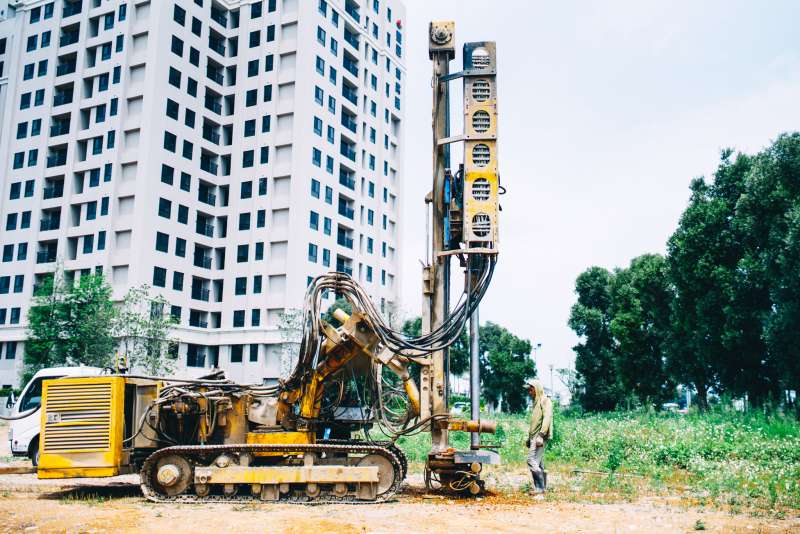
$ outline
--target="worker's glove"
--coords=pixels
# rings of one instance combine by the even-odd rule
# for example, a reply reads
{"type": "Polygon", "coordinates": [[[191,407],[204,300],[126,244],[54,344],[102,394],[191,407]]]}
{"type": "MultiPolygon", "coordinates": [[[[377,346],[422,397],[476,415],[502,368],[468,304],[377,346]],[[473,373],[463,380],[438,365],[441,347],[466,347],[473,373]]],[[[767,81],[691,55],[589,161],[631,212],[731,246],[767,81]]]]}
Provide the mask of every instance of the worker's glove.
{"type": "Polygon", "coordinates": [[[528,438],[525,443],[526,447],[526,448],[530,448],[531,444],[531,440],[532,439],[528,438]]]}
{"type": "Polygon", "coordinates": [[[541,435],[537,435],[534,442],[537,448],[538,447],[542,447],[544,444],[544,440],[541,435]]]}

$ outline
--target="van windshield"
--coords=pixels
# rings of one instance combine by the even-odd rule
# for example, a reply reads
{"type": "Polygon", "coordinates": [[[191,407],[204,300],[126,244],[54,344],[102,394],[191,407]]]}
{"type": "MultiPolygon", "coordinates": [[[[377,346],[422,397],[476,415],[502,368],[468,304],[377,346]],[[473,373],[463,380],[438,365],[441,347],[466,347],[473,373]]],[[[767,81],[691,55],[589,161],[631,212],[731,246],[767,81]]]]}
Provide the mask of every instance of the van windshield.
{"type": "Polygon", "coordinates": [[[25,412],[39,407],[41,403],[42,387],[42,383],[45,379],[50,380],[60,378],[59,376],[46,376],[34,379],[29,385],[19,402],[19,413],[25,412]]]}

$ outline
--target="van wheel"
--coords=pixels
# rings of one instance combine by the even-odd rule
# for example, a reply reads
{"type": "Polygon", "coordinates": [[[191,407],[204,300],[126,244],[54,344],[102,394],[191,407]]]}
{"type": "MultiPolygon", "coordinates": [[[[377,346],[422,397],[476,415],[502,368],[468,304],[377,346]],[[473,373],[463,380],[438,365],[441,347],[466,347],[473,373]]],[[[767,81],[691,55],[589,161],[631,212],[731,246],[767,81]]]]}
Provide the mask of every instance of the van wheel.
{"type": "Polygon", "coordinates": [[[39,438],[37,437],[32,441],[29,447],[29,451],[28,455],[31,460],[34,467],[38,467],[39,463],[40,450],[39,443],[39,438]]]}

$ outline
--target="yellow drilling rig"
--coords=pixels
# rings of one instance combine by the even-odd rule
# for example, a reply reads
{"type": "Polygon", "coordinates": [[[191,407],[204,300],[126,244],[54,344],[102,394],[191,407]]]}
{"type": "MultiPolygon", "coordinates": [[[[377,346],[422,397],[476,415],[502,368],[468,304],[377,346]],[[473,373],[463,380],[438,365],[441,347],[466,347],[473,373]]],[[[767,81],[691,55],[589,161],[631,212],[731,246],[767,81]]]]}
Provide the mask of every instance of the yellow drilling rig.
{"type": "Polygon", "coordinates": [[[376,502],[388,499],[398,490],[407,472],[406,458],[393,440],[415,432],[430,432],[432,439],[425,475],[427,485],[476,494],[482,490],[481,465],[499,461],[496,452],[480,443],[480,432],[494,432],[494,423],[480,420],[477,342],[477,307],[491,280],[498,253],[498,208],[496,60],[494,42],[474,42],[463,45],[463,71],[450,74],[448,65],[455,55],[453,22],[430,23],[429,52],[433,65],[433,187],[427,198],[429,259],[423,269],[422,335],[413,339],[391,329],[362,288],[346,274],[334,272],[316,278],[306,292],[303,313],[303,334],[297,363],[291,375],[272,386],[239,384],[220,378],[186,380],[121,374],[44,381],[41,411],[41,450],[38,473],[39,478],[101,477],[140,472],[143,495],[156,502],[198,502],[253,500],[301,502],[376,502]],[[471,370],[472,419],[452,418],[448,408],[448,349],[469,322],[472,333],[471,370]],[[448,83],[461,79],[464,91],[464,133],[451,136],[448,83]],[[324,291],[344,296],[353,305],[351,315],[337,309],[334,315],[341,326],[335,327],[323,320],[320,307],[324,291]],[[455,307],[449,304],[452,259],[464,269],[464,288],[455,307]],[[472,432],[472,448],[460,451],[450,447],[448,437],[450,431],[472,432]],[[450,168],[450,144],[463,143],[464,161],[454,173],[450,168]]]}

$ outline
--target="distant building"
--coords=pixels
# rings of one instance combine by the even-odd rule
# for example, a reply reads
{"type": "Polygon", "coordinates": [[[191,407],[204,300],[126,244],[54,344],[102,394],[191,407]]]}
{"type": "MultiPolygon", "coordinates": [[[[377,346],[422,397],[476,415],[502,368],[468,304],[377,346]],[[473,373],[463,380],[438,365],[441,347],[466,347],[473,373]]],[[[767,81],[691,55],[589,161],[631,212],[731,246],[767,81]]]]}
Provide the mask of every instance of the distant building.
{"type": "Polygon", "coordinates": [[[398,301],[401,220],[405,8],[400,0],[0,0],[0,260],[0,385],[17,383],[24,347],[27,309],[36,285],[62,264],[69,280],[91,272],[105,272],[118,300],[131,287],[147,283],[169,301],[177,327],[179,373],[196,375],[218,365],[237,381],[272,381],[290,366],[279,326],[284,310],[299,307],[310,278],[333,269],[353,274],[386,312],[398,301]]]}

